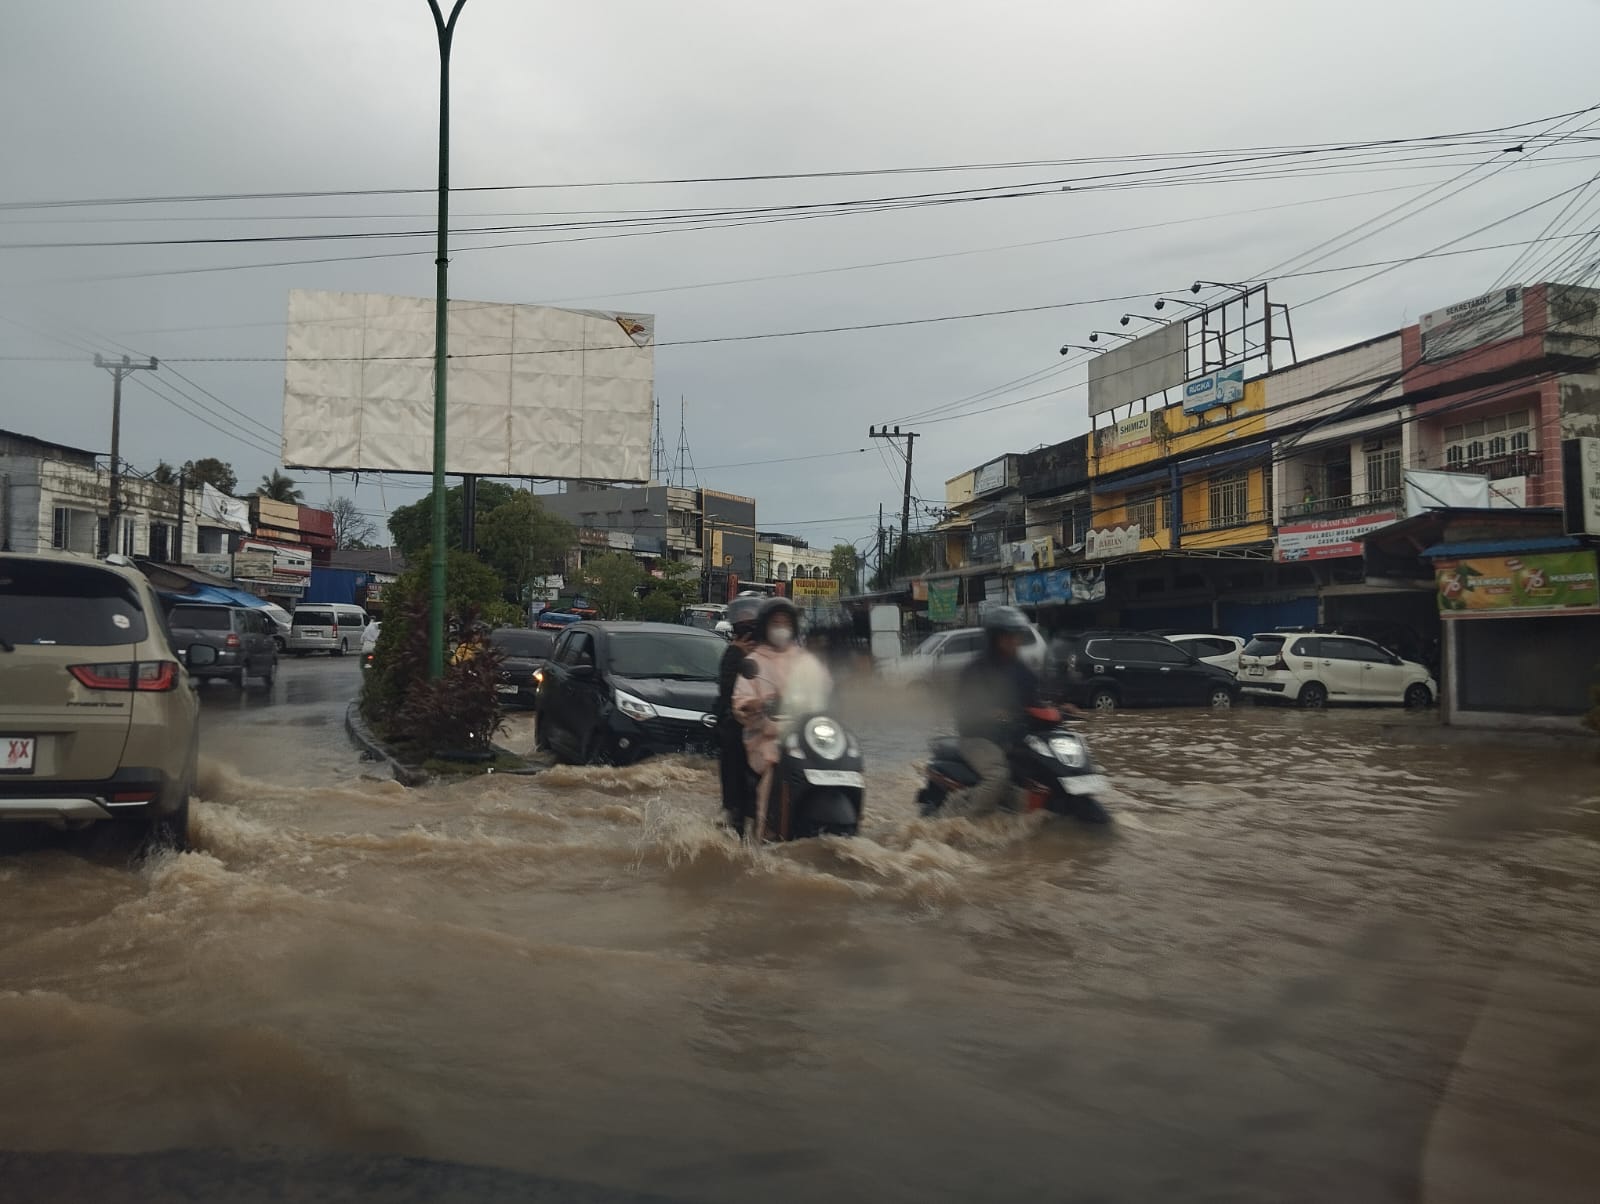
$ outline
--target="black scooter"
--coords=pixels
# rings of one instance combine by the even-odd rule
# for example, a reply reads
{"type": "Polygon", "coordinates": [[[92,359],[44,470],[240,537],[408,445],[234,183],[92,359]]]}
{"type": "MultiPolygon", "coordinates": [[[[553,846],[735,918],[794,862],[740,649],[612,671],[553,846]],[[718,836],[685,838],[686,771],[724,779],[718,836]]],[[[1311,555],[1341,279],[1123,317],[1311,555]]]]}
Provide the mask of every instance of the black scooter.
{"type": "MultiPolygon", "coordinates": [[[[779,724],[779,761],[775,768],[766,811],[765,840],[786,841],[825,835],[853,836],[858,832],[864,801],[864,762],[856,739],[842,724],[821,710],[822,698],[804,700],[809,704],[803,712],[785,714],[781,697],[770,704],[768,712],[779,724]]],[[[747,659],[740,668],[741,676],[753,680],[760,677],[758,663],[747,659]]]]}
{"type": "MultiPolygon", "coordinates": [[[[1008,810],[1030,812],[1041,810],[1093,824],[1110,823],[1110,816],[1099,799],[1109,785],[1082,737],[1068,727],[1059,711],[1053,707],[1028,708],[1028,727],[1008,752],[1014,786],[1001,806],[1008,810]]],[[[917,797],[923,816],[937,815],[951,793],[975,785],[978,777],[962,756],[957,739],[946,737],[932,741],[925,785],[917,797]]]]}

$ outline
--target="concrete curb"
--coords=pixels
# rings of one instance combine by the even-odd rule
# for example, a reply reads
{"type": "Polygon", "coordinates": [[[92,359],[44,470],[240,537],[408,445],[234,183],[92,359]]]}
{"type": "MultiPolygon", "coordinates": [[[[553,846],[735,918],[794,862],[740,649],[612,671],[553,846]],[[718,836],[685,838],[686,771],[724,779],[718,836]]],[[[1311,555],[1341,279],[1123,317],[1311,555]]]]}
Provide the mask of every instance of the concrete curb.
{"type": "Polygon", "coordinates": [[[353,700],[347,707],[345,719],[346,730],[353,743],[371,758],[387,764],[396,780],[407,786],[418,786],[430,781],[430,775],[419,769],[403,765],[375,736],[359,714],[359,702],[353,700]]]}

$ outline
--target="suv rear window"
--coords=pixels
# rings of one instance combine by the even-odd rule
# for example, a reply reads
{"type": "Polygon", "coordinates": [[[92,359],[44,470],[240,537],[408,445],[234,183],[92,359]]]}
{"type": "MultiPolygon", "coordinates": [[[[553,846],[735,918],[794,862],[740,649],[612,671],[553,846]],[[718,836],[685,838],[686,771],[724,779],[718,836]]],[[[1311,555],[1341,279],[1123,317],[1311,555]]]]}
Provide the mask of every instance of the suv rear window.
{"type": "Polygon", "coordinates": [[[356,612],[339,612],[339,625],[346,627],[363,627],[367,624],[363,614],[356,612]]]}
{"type": "Polygon", "coordinates": [[[556,638],[552,633],[521,629],[497,629],[490,634],[490,643],[510,656],[532,658],[549,658],[556,638]]]}
{"type": "Polygon", "coordinates": [[[216,631],[230,631],[232,627],[231,613],[227,608],[216,607],[176,606],[171,612],[168,619],[170,627],[216,631]]]}
{"type": "Polygon", "coordinates": [[[296,627],[309,626],[330,627],[335,626],[332,612],[295,610],[292,619],[292,625],[296,627]]]}
{"type": "Polygon", "coordinates": [[[0,635],[14,644],[37,644],[83,646],[106,646],[141,642],[148,637],[148,624],[136,589],[119,575],[88,565],[43,563],[28,561],[0,561],[0,635]]]}
{"type": "Polygon", "coordinates": [[[1286,640],[1285,636],[1258,636],[1251,639],[1242,650],[1243,655],[1255,657],[1276,657],[1281,655],[1286,640]]]}

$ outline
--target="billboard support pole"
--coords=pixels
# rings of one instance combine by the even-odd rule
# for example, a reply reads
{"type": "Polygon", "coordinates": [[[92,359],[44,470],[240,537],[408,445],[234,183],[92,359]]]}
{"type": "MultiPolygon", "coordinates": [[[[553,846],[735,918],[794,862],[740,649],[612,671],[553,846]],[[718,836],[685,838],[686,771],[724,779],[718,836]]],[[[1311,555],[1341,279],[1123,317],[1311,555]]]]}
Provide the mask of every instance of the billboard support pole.
{"type": "Polygon", "coordinates": [[[454,27],[466,0],[456,0],[447,19],[441,14],[438,0],[427,0],[436,26],[440,56],[438,142],[438,186],[435,318],[432,555],[429,590],[429,678],[436,680],[444,675],[444,614],[447,557],[445,476],[446,452],[448,245],[449,147],[449,63],[454,27]]]}

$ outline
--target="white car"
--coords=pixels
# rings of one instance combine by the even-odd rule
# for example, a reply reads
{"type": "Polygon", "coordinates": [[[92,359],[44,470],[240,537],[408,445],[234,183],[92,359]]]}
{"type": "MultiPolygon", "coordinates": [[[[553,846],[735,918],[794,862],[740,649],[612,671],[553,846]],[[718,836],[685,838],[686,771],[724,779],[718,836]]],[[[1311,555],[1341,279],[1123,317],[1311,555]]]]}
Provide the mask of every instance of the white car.
{"type": "Polygon", "coordinates": [[[1181,634],[1166,636],[1168,640],[1204,663],[1216,666],[1238,675],[1240,668],[1240,654],[1246,643],[1244,639],[1234,636],[1203,634],[1181,634]]]}
{"type": "Polygon", "coordinates": [[[1255,635],[1240,653],[1239,685],[1247,696],[1296,702],[1302,707],[1321,708],[1331,703],[1389,704],[1425,708],[1437,697],[1437,684],[1425,666],[1404,660],[1370,640],[1349,636],[1316,633],[1272,632],[1255,635]]]}
{"type": "MultiPolygon", "coordinates": [[[[907,682],[952,677],[980,656],[985,646],[985,634],[982,628],[974,627],[936,633],[928,637],[911,653],[889,663],[885,668],[885,675],[892,681],[907,682]]],[[[1019,654],[1021,660],[1037,673],[1044,667],[1047,643],[1036,627],[1030,625],[1019,654]]]]}

